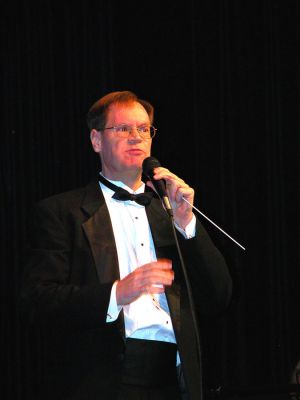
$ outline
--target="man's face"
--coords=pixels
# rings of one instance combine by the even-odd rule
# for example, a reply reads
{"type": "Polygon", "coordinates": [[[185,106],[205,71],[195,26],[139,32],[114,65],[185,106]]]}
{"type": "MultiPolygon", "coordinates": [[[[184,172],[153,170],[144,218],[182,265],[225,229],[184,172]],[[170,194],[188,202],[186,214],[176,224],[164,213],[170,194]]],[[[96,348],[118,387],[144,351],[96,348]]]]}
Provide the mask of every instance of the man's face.
{"type": "MultiPolygon", "coordinates": [[[[101,133],[94,130],[91,133],[91,140],[95,151],[100,153],[102,165],[102,172],[107,178],[115,180],[120,180],[128,174],[132,175],[141,173],[143,160],[150,155],[152,139],[147,140],[142,139],[136,130],[134,129],[128,138],[121,138],[112,130],[108,129],[101,133]]],[[[125,124],[134,127],[139,127],[143,125],[150,125],[149,117],[143,106],[136,102],[122,105],[120,104],[112,105],[109,109],[105,127],[111,127],[125,124]]]]}

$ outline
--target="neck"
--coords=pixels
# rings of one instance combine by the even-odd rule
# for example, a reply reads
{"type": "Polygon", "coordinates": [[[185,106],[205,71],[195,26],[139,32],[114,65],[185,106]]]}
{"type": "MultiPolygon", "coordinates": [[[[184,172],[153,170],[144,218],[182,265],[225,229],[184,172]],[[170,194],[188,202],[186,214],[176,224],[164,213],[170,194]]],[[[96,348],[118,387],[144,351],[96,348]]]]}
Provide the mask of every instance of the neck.
{"type": "Polygon", "coordinates": [[[136,191],[141,185],[142,184],[141,173],[135,174],[131,174],[127,173],[126,175],[122,174],[111,174],[106,171],[102,170],[102,173],[105,178],[115,181],[120,181],[122,182],[129,187],[134,191],[136,191]]]}

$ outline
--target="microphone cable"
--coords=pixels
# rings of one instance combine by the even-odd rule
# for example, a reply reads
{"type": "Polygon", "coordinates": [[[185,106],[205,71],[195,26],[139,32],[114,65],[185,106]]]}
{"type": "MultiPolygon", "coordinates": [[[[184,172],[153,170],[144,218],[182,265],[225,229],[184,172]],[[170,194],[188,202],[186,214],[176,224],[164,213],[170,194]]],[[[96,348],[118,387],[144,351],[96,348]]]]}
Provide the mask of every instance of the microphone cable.
{"type": "Polygon", "coordinates": [[[172,230],[178,254],[180,260],[181,268],[183,273],[187,291],[188,299],[191,311],[193,326],[194,324],[194,331],[195,335],[199,366],[200,374],[200,395],[199,400],[203,400],[203,392],[202,369],[202,356],[199,329],[196,312],[192,292],[191,286],[184,260],[180,247],[175,226],[174,217],[168,213],[171,222],[172,230]]]}

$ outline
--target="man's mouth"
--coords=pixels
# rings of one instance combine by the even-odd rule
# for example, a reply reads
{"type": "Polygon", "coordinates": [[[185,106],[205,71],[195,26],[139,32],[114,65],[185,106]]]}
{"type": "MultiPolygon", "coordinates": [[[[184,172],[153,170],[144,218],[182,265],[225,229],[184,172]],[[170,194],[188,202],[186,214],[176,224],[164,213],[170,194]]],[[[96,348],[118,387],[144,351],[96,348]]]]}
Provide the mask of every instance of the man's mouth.
{"type": "Polygon", "coordinates": [[[145,153],[140,149],[134,148],[135,149],[131,149],[127,150],[127,153],[131,155],[141,155],[145,153]]]}

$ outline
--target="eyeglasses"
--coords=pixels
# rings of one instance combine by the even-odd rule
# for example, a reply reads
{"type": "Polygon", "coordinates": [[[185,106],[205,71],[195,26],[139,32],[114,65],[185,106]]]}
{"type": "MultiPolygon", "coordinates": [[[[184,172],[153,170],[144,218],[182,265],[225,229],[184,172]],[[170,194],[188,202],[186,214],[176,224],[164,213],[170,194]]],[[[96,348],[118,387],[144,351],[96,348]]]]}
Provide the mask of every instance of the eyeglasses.
{"type": "Polygon", "coordinates": [[[157,129],[153,126],[146,125],[137,127],[130,126],[128,125],[123,124],[121,125],[105,128],[102,130],[112,130],[118,137],[123,138],[128,138],[129,136],[133,131],[135,129],[139,134],[142,139],[151,139],[155,136],[157,129]]]}

